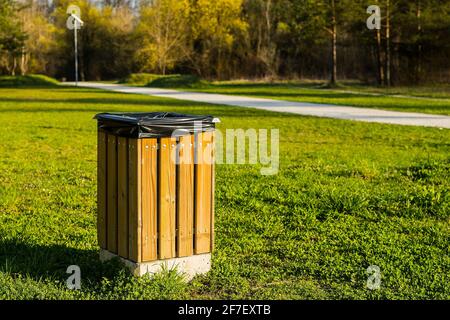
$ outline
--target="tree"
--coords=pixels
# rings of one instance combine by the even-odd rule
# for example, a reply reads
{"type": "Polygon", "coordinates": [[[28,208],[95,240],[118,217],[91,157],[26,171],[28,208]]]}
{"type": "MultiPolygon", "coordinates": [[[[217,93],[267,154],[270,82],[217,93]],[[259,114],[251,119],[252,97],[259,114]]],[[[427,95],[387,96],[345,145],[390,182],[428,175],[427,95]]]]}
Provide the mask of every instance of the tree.
{"type": "MultiPolygon", "coordinates": [[[[376,38],[377,58],[377,63],[378,81],[379,85],[384,85],[385,83],[385,70],[383,60],[384,62],[382,48],[381,29],[381,25],[380,28],[377,28],[375,33],[376,35],[375,40],[376,38]]],[[[377,6],[379,4],[378,0],[376,2],[377,6]]]]}
{"type": "Polygon", "coordinates": [[[206,0],[191,0],[193,5],[191,18],[192,34],[196,55],[192,61],[196,67],[197,72],[206,76],[214,76],[218,78],[224,78],[226,61],[232,54],[232,49],[238,39],[244,39],[246,35],[247,25],[242,18],[242,0],[218,0],[214,1],[206,0]],[[205,66],[209,67],[213,70],[209,70],[205,66]]]}
{"type": "Polygon", "coordinates": [[[18,59],[24,46],[27,36],[22,30],[19,22],[17,18],[16,13],[18,6],[13,0],[0,0],[0,53],[2,57],[2,62],[3,66],[11,75],[15,75],[18,64],[18,59]]]}
{"type": "Polygon", "coordinates": [[[299,3],[298,1],[282,0],[246,0],[243,4],[243,19],[247,22],[248,38],[247,37],[248,44],[246,47],[247,52],[242,55],[250,57],[247,65],[254,69],[246,72],[253,72],[258,76],[278,77],[280,71],[280,67],[286,65],[287,61],[281,60],[281,55],[289,50],[290,46],[291,26],[290,22],[292,17],[290,14],[294,5],[299,3]]]}
{"type": "Polygon", "coordinates": [[[386,33],[385,32],[386,42],[386,84],[389,88],[391,85],[391,40],[390,36],[391,32],[391,4],[390,0],[386,0],[386,25],[385,29],[386,33]]]}
{"type": "Polygon", "coordinates": [[[56,26],[56,46],[51,58],[55,61],[55,74],[59,77],[71,77],[74,73],[73,63],[74,59],[73,40],[73,31],[66,28],[67,15],[66,10],[69,4],[77,4],[81,10],[81,18],[85,23],[78,33],[80,79],[83,81],[89,79],[95,80],[117,78],[123,77],[133,71],[133,56],[137,49],[137,40],[133,34],[135,23],[133,14],[128,6],[120,6],[116,7],[106,6],[99,8],[93,5],[87,0],[79,0],[75,2],[71,0],[60,0],[52,16],[56,26]]]}
{"type": "Polygon", "coordinates": [[[55,26],[48,21],[48,17],[46,17],[45,8],[38,5],[36,1],[32,0],[28,0],[23,8],[18,13],[18,19],[20,23],[21,29],[27,36],[20,53],[20,70],[22,75],[29,71],[33,73],[50,73],[49,69],[50,53],[54,45],[55,26]]]}
{"type": "MultiPolygon", "coordinates": [[[[339,27],[340,25],[342,30],[348,20],[348,15],[350,15],[353,3],[346,0],[319,0],[313,1],[303,0],[298,4],[304,4],[306,9],[312,11],[309,13],[305,13],[303,9],[299,9],[304,12],[301,14],[310,20],[306,23],[301,23],[308,27],[309,30],[317,30],[315,36],[320,38],[324,37],[329,44],[329,81],[331,85],[335,85],[337,81],[338,67],[338,45],[339,27]]],[[[311,34],[307,36],[314,36],[311,34]]]]}
{"type": "Polygon", "coordinates": [[[317,2],[318,6],[322,8],[322,16],[317,17],[318,22],[322,24],[329,36],[330,47],[329,64],[330,67],[329,72],[329,78],[331,86],[337,84],[337,72],[338,56],[337,52],[338,38],[338,25],[343,25],[345,22],[345,12],[349,12],[351,6],[346,4],[346,0],[323,0],[317,2]]]}
{"type": "Polygon", "coordinates": [[[173,69],[176,64],[189,56],[190,52],[189,35],[189,24],[190,4],[188,0],[156,0],[152,4],[142,7],[140,11],[140,21],[136,31],[137,36],[141,39],[142,43],[140,48],[137,52],[137,58],[142,65],[142,69],[166,74],[168,69],[173,69]]]}
{"type": "Polygon", "coordinates": [[[0,0],[0,74],[42,73],[61,78],[72,78],[74,74],[73,32],[66,28],[68,4],[78,4],[85,24],[79,32],[79,71],[81,80],[118,79],[136,71],[195,73],[207,78],[218,79],[249,77],[274,77],[328,79],[333,86],[340,78],[355,78],[370,83],[377,81],[381,85],[406,84],[435,81],[448,82],[450,71],[450,46],[447,40],[450,36],[450,0],[292,0],[139,0],[139,7],[136,0],[52,0],[0,0]],[[371,4],[378,4],[381,9],[381,30],[370,30],[366,27],[367,7],[371,4]]]}

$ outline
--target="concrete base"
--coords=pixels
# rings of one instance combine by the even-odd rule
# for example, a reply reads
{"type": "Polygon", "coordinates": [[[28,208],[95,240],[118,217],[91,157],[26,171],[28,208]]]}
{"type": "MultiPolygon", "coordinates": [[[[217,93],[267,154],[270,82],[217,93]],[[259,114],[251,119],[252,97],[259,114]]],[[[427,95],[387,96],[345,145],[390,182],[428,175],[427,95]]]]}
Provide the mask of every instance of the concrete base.
{"type": "Polygon", "coordinates": [[[183,275],[186,281],[190,281],[195,275],[208,273],[211,268],[211,253],[190,256],[145,262],[137,263],[121,257],[104,249],[100,249],[100,261],[106,261],[114,258],[118,258],[135,276],[141,276],[145,274],[156,274],[164,269],[169,270],[176,269],[179,274],[183,275]]]}

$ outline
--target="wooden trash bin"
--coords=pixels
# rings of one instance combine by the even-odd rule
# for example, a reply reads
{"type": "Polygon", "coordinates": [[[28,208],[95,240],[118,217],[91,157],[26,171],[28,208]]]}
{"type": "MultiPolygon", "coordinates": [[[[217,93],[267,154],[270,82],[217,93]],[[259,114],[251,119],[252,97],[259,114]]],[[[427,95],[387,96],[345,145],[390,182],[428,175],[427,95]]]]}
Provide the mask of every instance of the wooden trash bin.
{"type": "Polygon", "coordinates": [[[98,242],[101,249],[99,257],[103,260],[119,257],[136,275],[159,272],[163,266],[170,269],[175,267],[189,279],[197,274],[209,272],[211,264],[211,253],[214,243],[214,132],[216,119],[210,116],[195,116],[172,113],[127,113],[119,114],[104,113],[94,116],[98,121],[98,242]]]}

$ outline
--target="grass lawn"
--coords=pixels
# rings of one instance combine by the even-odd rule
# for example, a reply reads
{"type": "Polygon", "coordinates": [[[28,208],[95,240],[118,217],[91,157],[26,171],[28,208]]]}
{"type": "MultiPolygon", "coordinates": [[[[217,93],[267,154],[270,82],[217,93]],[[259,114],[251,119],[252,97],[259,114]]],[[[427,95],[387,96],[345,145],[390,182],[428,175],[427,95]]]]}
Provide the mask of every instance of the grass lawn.
{"type": "MultiPolygon", "coordinates": [[[[323,84],[316,82],[305,83],[303,82],[278,82],[273,83],[238,81],[203,83],[199,86],[187,90],[195,91],[239,95],[260,97],[283,100],[305,102],[331,104],[360,107],[373,108],[411,112],[419,112],[446,115],[450,115],[450,87],[441,86],[431,87],[403,88],[404,87],[387,89],[355,85],[348,85],[335,89],[322,88],[323,84]]],[[[182,87],[179,89],[186,89],[182,87]]]]}
{"type": "Polygon", "coordinates": [[[365,92],[372,93],[387,95],[404,95],[408,96],[429,98],[442,99],[450,99],[450,85],[448,84],[422,85],[424,86],[410,86],[406,87],[402,86],[384,87],[371,86],[354,83],[344,83],[342,90],[365,92]]]}
{"type": "MultiPolygon", "coordinates": [[[[290,299],[450,299],[450,130],[365,123],[273,113],[253,110],[85,89],[55,88],[0,88],[0,299],[48,298],[119,299],[209,298],[290,299]],[[216,249],[213,255],[213,269],[208,275],[199,277],[184,285],[174,273],[168,272],[152,279],[132,277],[115,262],[99,263],[96,239],[96,121],[91,119],[97,112],[116,111],[165,111],[215,115],[221,118],[220,128],[280,128],[280,172],[273,176],[261,176],[257,165],[218,165],[216,175],[216,249]],[[71,291],[65,288],[66,268],[73,263],[81,267],[82,291],[71,291]],[[381,290],[366,289],[366,268],[377,264],[381,270],[381,290]]],[[[336,103],[352,101],[370,106],[421,112],[419,100],[406,100],[398,105],[385,98],[356,97],[308,89],[282,88],[270,91],[264,86],[222,86],[221,92],[336,103]]],[[[430,102],[427,111],[448,114],[448,104],[430,102]]]]}

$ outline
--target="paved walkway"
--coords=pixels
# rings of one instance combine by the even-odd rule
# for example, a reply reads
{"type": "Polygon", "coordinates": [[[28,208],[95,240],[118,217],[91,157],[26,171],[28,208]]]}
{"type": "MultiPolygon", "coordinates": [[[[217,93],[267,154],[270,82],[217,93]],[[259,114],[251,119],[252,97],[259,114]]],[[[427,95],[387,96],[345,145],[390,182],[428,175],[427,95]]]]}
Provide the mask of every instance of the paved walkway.
{"type": "MultiPolygon", "coordinates": [[[[79,86],[109,90],[119,92],[141,94],[169,98],[214,104],[226,105],[252,108],[277,112],[286,112],[295,114],[331,118],[370,122],[431,127],[450,128],[450,116],[446,116],[429,114],[391,111],[367,108],[350,107],[324,104],[319,104],[303,102],[294,102],[270,99],[207,93],[187,92],[169,89],[132,87],[115,84],[111,84],[90,82],[80,82],[79,86]]],[[[68,85],[74,85],[74,83],[65,83],[68,85]]]]}

